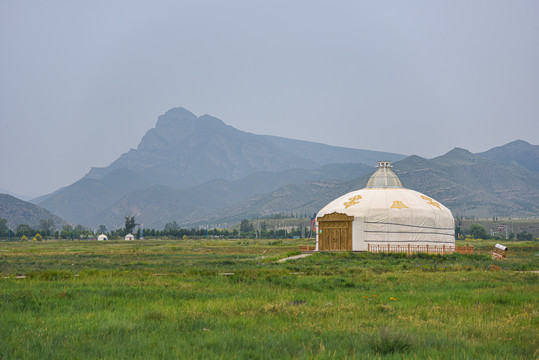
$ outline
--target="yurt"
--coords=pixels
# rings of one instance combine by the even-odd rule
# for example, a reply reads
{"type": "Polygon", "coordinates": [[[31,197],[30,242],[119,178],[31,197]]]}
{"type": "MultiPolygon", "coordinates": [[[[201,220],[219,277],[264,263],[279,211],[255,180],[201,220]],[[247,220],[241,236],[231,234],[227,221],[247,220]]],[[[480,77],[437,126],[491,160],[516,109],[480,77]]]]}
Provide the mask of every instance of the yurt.
{"type": "Polygon", "coordinates": [[[130,233],[125,236],[125,240],[134,240],[134,235],[130,233]]]}
{"type": "Polygon", "coordinates": [[[379,161],[376,172],[372,175],[365,188],[351,192],[336,199],[321,209],[317,215],[317,234],[316,251],[340,251],[405,252],[450,253],[454,251],[455,242],[454,233],[454,219],[450,210],[432,198],[416,191],[404,188],[401,182],[392,170],[390,161],[379,161]]]}
{"type": "Polygon", "coordinates": [[[104,241],[108,240],[108,237],[106,235],[102,234],[98,236],[97,240],[100,241],[104,241]]]}

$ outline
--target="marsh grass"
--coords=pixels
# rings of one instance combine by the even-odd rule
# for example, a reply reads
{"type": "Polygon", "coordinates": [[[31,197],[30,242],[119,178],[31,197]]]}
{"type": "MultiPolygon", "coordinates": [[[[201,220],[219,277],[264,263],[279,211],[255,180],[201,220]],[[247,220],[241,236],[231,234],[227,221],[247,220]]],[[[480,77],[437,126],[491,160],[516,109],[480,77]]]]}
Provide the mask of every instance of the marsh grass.
{"type": "Polygon", "coordinates": [[[282,263],[274,262],[296,250],[299,243],[285,240],[273,245],[270,241],[144,241],[130,242],[82,242],[0,243],[0,358],[96,358],[177,359],[238,358],[243,359],[310,358],[500,358],[533,359],[539,357],[539,303],[538,246],[532,242],[511,244],[509,256],[505,262],[493,261],[489,256],[491,244],[478,242],[474,256],[454,255],[439,256],[388,254],[328,253],[282,263]]]}

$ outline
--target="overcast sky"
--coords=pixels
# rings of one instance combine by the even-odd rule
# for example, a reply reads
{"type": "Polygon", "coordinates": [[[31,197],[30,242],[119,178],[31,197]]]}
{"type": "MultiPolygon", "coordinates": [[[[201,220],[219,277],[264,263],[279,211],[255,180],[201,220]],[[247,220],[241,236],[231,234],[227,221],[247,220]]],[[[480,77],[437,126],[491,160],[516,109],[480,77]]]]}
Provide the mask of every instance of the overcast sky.
{"type": "Polygon", "coordinates": [[[419,155],[430,159],[459,146],[476,153],[520,138],[539,145],[539,1],[328,1],[76,1],[0,1],[0,187],[25,195],[40,195],[77,181],[92,167],[107,166],[120,155],[137,146],[144,133],[155,125],[158,116],[173,107],[183,106],[198,115],[210,114],[241,130],[259,134],[271,134],[341,146],[419,155]]]}

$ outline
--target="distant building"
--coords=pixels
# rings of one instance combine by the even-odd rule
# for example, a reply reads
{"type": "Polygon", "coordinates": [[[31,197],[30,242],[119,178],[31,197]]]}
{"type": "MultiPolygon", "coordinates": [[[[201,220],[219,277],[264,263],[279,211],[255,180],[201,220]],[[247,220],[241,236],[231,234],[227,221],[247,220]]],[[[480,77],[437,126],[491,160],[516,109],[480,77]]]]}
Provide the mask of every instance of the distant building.
{"type": "Polygon", "coordinates": [[[97,240],[100,241],[104,241],[108,240],[108,237],[106,235],[102,234],[98,236],[97,240]]]}
{"type": "Polygon", "coordinates": [[[453,252],[455,244],[454,231],[454,219],[450,210],[435,200],[423,194],[403,187],[401,182],[392,170],[389,161],[379,161],[377,169],[368,182],[366,188],[354,191],[340,197],[322,208],[317,215],[317,240],[316,251],[393,251],[404,252],[408,248],[415,252],[429,252],[429,247],[432,252],[453,252]]]}
{"type": "Polygon", "coordinates": [[[125,240],[134,240],[134,235],[130,233],[125,236],[125,240]]]}

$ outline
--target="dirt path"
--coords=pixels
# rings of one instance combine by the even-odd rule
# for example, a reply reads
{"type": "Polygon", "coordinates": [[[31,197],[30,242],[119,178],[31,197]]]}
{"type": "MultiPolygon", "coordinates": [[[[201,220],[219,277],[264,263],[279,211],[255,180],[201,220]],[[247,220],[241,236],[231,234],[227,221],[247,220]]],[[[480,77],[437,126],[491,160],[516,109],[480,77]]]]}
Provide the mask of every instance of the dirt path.
{"type": "Polygon", "coordinates": [[[289,257],[278,260],[279,263],[285,262],[285,261],[298,259],[307,257],[313,255],[312,253],[307,253],[309,254],[303,254],[289,257]]]}

